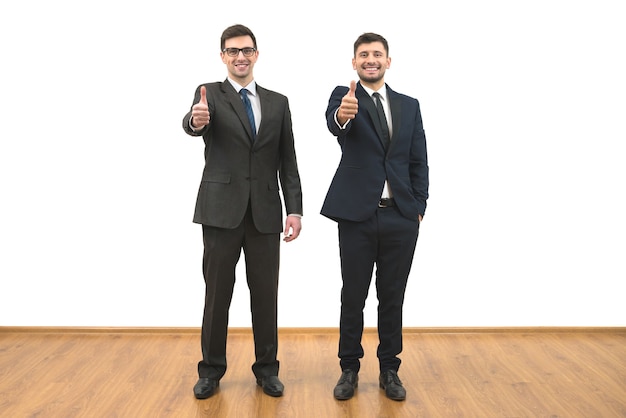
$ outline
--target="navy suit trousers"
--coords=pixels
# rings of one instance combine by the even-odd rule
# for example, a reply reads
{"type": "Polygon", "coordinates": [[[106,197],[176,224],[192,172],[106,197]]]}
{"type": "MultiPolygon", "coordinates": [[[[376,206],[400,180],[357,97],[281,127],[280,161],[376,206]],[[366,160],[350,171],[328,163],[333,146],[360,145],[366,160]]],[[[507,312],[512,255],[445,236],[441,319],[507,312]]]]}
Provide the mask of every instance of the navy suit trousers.
{"type": "Polygon", "coordinates": [[[391,370],[397,371],[401,361],[398,357],[402,350],[402,314],[405,291],[419,232],[419,222],[403,217],[396,207],[379,208],[370,219],[362,222],[339,220],[338,224],[343,284],[341,295],[341,307],[339,357],[342,370],[351,369],[358,372],[364,352],[361,342],[364,325],[363,312],[375,266],[375,281],[378,303],[378,322],[379,344],[377,351],[380,371],[391,370]]]}

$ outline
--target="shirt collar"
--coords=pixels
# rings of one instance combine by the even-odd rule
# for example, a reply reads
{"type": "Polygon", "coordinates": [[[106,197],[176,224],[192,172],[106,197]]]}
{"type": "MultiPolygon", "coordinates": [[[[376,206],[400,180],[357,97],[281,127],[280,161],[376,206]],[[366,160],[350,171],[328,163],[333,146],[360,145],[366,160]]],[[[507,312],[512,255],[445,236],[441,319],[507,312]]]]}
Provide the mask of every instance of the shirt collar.
{"type": "Polygon", "coordinates": [[[242,86],[238,83],[229,77],[228,80],[236,91],[239,92],[242,88],[246,88],[250,93],[251,95],[256,96],[256,86],[257,88],[256,83],[254,80],[250,82],[247,86],[242,86]]]}
{"type": "Polygon", "coordinates": [[[383,101],[386,101],[387,97],[387,93],[386,84],[382,84],[384,85],[377,91],[374,91],[374,90],[361,84],[361,85],[366,92],[372,97],[374,93],[378,92],[382,98],[383,101]]]}

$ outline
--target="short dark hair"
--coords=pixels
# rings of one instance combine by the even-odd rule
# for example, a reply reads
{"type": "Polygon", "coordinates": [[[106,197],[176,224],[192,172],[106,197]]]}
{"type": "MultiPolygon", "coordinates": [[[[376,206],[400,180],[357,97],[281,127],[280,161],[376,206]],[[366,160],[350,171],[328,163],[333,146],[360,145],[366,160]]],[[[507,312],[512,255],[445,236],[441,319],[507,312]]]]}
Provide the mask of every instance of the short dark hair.
{"type": "Polygon", "coordinates": [[[220,42],[220,50],[223,50],[225,47],[225,43],[228,39],[241,36],[250,36],[253,42],[253,47],[257,48],[256,38],[253,33],[249,28],[245,26],[240,24],[236,24],[225,29],[222,34],[220,42]]]}
{"type": "Polygon", "coordinates": [[[356,54],[358,47],[362,44],[367,44],[375,42],[380,42],[383,44],[387,57],[389,54],[389,48],[387,40],[382,36],[375,33],[368,32],[370,33],[365,33],[358,37],[354,44],[354,54],[356,54]]]}

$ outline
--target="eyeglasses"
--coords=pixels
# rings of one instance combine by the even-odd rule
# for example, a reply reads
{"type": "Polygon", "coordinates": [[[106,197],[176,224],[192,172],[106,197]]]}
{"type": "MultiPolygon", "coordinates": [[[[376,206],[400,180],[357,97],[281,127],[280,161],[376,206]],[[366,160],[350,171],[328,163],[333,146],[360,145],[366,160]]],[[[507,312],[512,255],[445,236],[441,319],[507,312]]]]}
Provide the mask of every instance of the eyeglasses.
{"type": "Polygon", "coordinates": [[[231,57],[235,57],[239,55],[239,52],[242,52],[245,57],[250,57],[256,52],[256,48],[250,47],[247,47],[243,48],[225,48],[221,51],[231,57]]]}

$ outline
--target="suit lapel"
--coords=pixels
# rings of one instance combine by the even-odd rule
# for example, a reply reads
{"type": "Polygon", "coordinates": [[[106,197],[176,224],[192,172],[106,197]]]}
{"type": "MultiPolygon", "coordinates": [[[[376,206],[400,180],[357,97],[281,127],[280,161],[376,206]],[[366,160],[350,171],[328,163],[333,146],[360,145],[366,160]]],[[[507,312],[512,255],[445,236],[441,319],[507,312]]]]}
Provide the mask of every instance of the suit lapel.
{"type": "Polygon", "coordinates": [[[257,133],[255,144],[259,142],[259,140],[263,138],[259,135],[263,133],[264,119],[263,115],[267,116],[268,115],[272,114],[273,108],[273,102],[269,98],[268,94],[266,94],[266,90],[260,87],[257,82],[256,86],[256,90],[261,108],[261,119],[257,133]]]}
{"type": "Polygon", "coordinates": [[[229,102],[234,111],[241,123],[247,134],[249,138],[249,143],[252,144],[252,133],[250,125],[243,102],[239,94],[228,80],[225,80],[222,84],[222,90],[225,95],[226,101],[229,102]]]}
{"type": "Polygon", "coordinates": [[[393,144],[393,140],[395,136],[396,132],[398,132],[402,122],[402,117],[401,119],[402,111],[402,100],[399,94],[389,88],[387,84],[387,94],[390,106],[391,111],[392,127],[391,144],[393,144]]]}
{"type": "Polygon", "coordinates": [[[386,148],[386,145],[383,138],[382,126],[381,126],[375,104],[372,97],[366,92],[359,82],[357,85],[356,96],[358,100],[359,108],[363,107],[367,112],[372,122],[380,142],[383,147],[386,148]]]}

